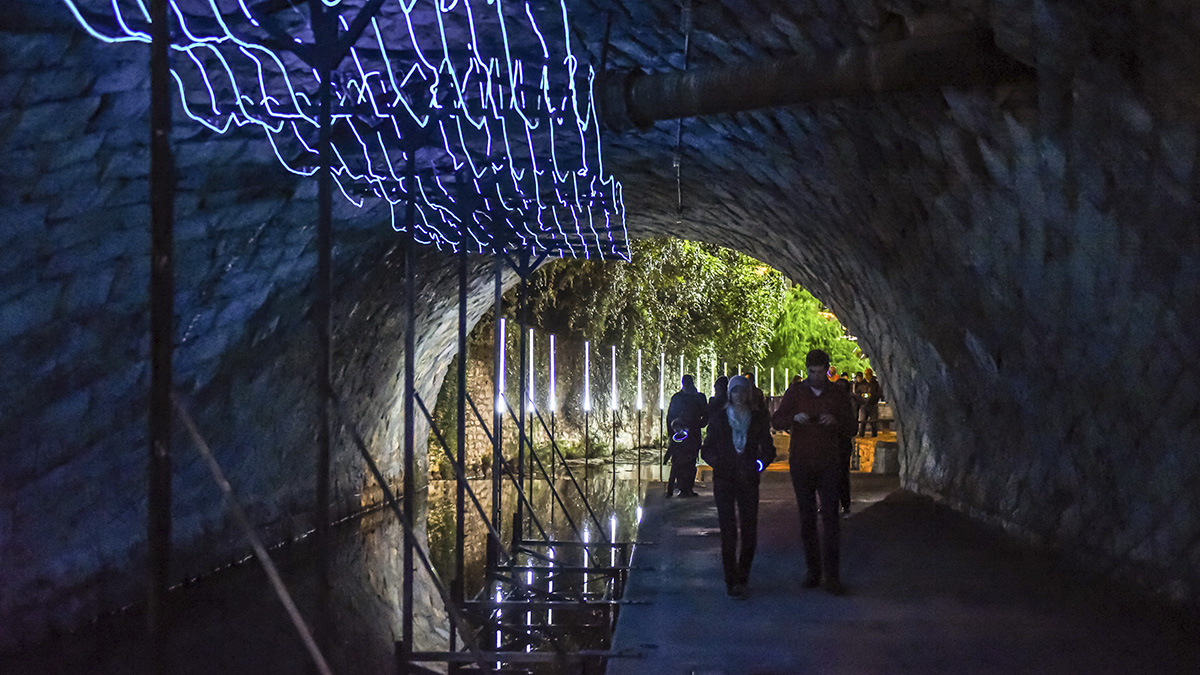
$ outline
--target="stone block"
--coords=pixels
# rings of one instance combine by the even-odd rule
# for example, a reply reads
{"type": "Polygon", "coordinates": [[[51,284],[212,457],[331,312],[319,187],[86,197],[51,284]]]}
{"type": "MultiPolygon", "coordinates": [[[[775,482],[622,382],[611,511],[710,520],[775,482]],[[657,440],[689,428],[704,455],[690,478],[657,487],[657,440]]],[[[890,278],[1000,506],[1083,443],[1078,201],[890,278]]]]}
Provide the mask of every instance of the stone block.
{"type": "Polygon", "coordinates": [[[73,315],[81,311],[104,306],[116,272],[109,266],[105,265],[86,273],[82,272],[75,274],[68,288],[67,293],[66,311],[73,315]]]}
{"type": "Polygon", "coordinates": [[[149,70],[148,63],[143,61],[125,63],[117,68],[106,70],[96,79],[91,92],[95,95],[129,92],[135,92],[148,102],[149,94],[149,70]]]}
{"type": "Polygon", "coordinates": [[[46,282],[39,285],[26,294],[8,301],[0,306],[0,340],[7,340],[24,334],[52,320],[57,310],[60,299],[63,293],[63,285],[59,282],[46,282]]]}
{"type": "Polygon", "coordinates": [[[7,72],[23,70],[29,71],[59,64],[71,41],[71,35],[45,33],[22,35],[7,33],[0,33],[0,72],[7,72]]]}
{"type": "Polygon", "coordinates": [[[23,108],[47,102],[75,100],[87,94],[96,76],[92,71],[70,68],[56,68],[52,70],[37,71],[29,75],[17,100],[23,108]]]}
{"type": "Polygon", "coordinates": [[[148,146],[129,148],[122,152],[112,154],[104,167],[102,179],[106,181],[112,181],[118,179],[146,179],[149,173],[150,165],[150,151],[148,146]]]}
{"type": "Polygon", "coordinates": [[[31,200],[37,201],[56,202],[64,195],[68,194],[82,186],[95,184],[95,167],[88,164],[79,163],[67,166],[55,171],[40,171],[38,180],[28,195],[31,200]]]}
{"type": "MultiPolygon", "coordinates": [[[[135,137],[137,144],[144,145],[150,143],[150,127],[149,123],[150,97],[149,91],[120,91],[113,94],[102,94],[99,99],[104,102],[88,126],[88,131],[123,131],[135,137]]],[[[106,139],[106,145],[121,148],[127,145],[124,138],[112,137],[106,139]]]]}
{"type": "Polygon", "coordinates": [[[93,96],[40,104],[25,109],[10,139],[18,147],[47,142],[67,141],[81,136],[100,104],[100,98],[93,96]]]}

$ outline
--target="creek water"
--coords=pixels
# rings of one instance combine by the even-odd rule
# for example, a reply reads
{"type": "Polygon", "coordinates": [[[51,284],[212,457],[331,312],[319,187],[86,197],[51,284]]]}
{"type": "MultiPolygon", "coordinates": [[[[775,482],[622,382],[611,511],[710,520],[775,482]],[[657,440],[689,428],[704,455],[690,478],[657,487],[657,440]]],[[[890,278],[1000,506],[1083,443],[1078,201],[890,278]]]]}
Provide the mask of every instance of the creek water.
{"type": "MultiPolygon", "coordinates": [[[[169,671],[176,673],[310,673],[309,657],[258,562],[250,559],[172,590],[173,623],[168,647],[169,671]]],[[[380,509],[345,521],[334,528],[330,581],[331,635],[325,654],[334,673],[394,673],[395,641],[401,636],[403,532],[390,510],[380,509]]],[[[561,463],[556,466],[556,485],[563,503],[553,500],[546,480],[525,485],[533,513],[553,540],[577,540],[575,529],[597,542],[599,525],[618,541],[635,541],[641,497],[660,473],[656,453],[647,452],[640,469],[632,462],[613,463],[569,464],[577,482],[569,480],[561,463]],[[596,518],[585,508],[584,494],[596,518]]],[[[82,629],[60,635],[18,654],[0,655],[0,673],[150,673],[141,612],[137,607],[102,618],[82,629]]],[[[416,525],[427,538],[431,561],[440,579],[448,586],[454,570],[455,481],[432,481],[417,503],[427,516],[416,525]]],[[[303,616],[312,624],[316,584],[313,569],[313,543],[310,537],[272,550],[271,555],[303,616]]],[[[419,562],[414,593],[416,649],[445,651],[448,622],[439,596],[419,562]]],[[[465,516],[465,586],[468,599],[483,589],[487,532],[484,523],[468,498],[465,516]]],[[[519,494],[507,478],[501,491],[502,533],[507,547],[512,541],[512,512],[519,494]]],[[[491,514],[491,479],[471,479],[470,483],[486,514],[491,514]]],[[[529,525],[524,537],[539,540],[541,532],[529,525]]]]}

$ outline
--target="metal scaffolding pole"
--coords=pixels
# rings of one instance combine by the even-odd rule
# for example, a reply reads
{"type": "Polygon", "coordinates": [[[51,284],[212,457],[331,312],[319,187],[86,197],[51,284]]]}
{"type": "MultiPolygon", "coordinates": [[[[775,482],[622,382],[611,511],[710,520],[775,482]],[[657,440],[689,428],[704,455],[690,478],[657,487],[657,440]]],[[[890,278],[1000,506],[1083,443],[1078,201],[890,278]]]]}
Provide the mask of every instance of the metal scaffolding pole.
{"type": "MultiPolygon", "coordinates": [[[[468,258],[464,247],[459,252],[458,348],[459,358],[457,377],[457,416],[456,441],[457,449],[455,557],[455,575],[452,581],[452,599],[460,607],[465,600],[465,490],[466,486],[465,457],[467,339],[468,258]]],[[[450,651],[457,651],[457,626],[452,623],[450,633],[450,651]]],[[[450,672],[458,672],[458,664],[451,664],[450,672]]]]}
{"type": "MultiPolygon", "coordinates": [[[[403,512],[411,520],[415,511],[415,402],[415,296],[416,292],[415,269],[416,264],[414,231],[415,225],[415,197],[410,195],[406,206],[404,243],[405,251],[405,301],[404,392],[403,496],[403,512]]],[[[413,647],[413,589],[415,565],[413,537],[405,537],[403,552],[402,603],[403,609],[401,647],[402,663],[408,664],[413,647]]],[[[415,183],[417,145],[413,144],[407,148],[407,186],[415,183]]]]}
{"type": "MultiPolygon", "coordinates": [[[[526,427],[527,393],[529,368],[526,364],[528,345],[527,341],[528,311],[528,268],[529,254],[523,248],[518,255],[517,271],[519,278],[519,290],[518,311],[520,336],[519,347],[521,356],[517,361],[520,365],[519,388],[519,414],[516,421],[518,429],[517,477],[518,484],[523,486],[525,482],[525,451],[528,436],[526,427]]],[[[519,500],[515,509],[513,531],[514,550],[524,538],[524,510],[523,505],[519,500]]]]}
{"type": "MultiPolygon", "coordinates": [[[[504,395],[502,384],[504,364],[500,356],[505,335],[502,328],[503,270],[503,247],[498,247],[494,252],[494,343],[495,347],[493,381],[494,394],[493,399],[493,449],[491,469],[492,473],[492,527],[498,532],[502,532],[501,509],[501,485],[503,474],[503,466],[502,445],[504,412],[501,405],[501,400],[504,395]]],[[[488,541],[486,578],[490,579],[498,567],[499,553],[496,542],[488,541]]]]}
{"type": "Polygon", "coordinates": [[[168,11],[166,0],[152,0],[150,8],[152,40],[150,52],[150,147],[149,185],[151,212],[151,268],[149,284],[151,336],[151,371],[149,428],[147,540],[148,544],[147,629],[153,672],[160,674],[169,672],[166,647],[170,624],[168,601],[170,566],[172,484],[171,393],[173,374],[174,317],[173,230],[175,177],[170,137],[172,120],[171,115],[168,11]]]}

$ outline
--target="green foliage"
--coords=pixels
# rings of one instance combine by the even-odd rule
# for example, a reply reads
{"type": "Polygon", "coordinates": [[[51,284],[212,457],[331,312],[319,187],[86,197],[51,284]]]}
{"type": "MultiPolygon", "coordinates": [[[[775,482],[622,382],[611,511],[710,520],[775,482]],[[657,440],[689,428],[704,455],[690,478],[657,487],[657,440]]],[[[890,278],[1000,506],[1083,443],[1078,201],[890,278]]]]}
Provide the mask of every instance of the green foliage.
{"type": "Polygon", "coordinates": [[[812,349],[822,349],[830,355],[832,364],[842,373],[855,373],[871,365],[858,349],[856,342],[846,339],[844,326],[824,310],[821,302],[800,286],[793,286],[787,293],[786,302],[774,325],[766,359],[767,366],[774,366],[780,375],[785,367],[792,373],[804,374],[805,355],[812,349]]]}
{"type": "Polygon", "coordinates": [[[749,363],[761,360],[786,292],[786,281],[780,273],[747,256],[716,246],[666,238],[634,242],[631,264],[599,261],[558,261],[546,266],[530,281],[530,324],[574,342],[590,340],[597,345],[615,344],[623,354],[641,348],[648,353],[683,354],[691,359],[719,354],[724,359],[749,363]]]}

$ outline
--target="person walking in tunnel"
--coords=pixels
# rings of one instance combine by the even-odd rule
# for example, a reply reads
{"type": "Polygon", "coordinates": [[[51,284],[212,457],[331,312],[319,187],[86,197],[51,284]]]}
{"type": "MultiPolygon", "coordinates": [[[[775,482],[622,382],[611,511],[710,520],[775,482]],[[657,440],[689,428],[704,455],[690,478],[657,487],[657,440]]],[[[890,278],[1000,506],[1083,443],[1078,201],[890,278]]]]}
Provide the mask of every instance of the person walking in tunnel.
{"type": "Polygon", "coordinates": [[[821,585],[835,596],[845,592],[840,577],[840,519],[838,514],[840,467],[839,437],[853,435],[855,427],[850,400],[843,390],[831,384],[826,373],[831,360],[823,350],[811,350],[806,357],[807,379],[786,391],[772,419],[775,428],[789,431],[790,474],[799,509],[800,529],[807,569],[803,585],[807,589],[821,585]]]}
{"type": "Polygon", "coordinates": [[[856,384],[854,392],[859,401],[858,422],[857,435],[865,437],[867,424],[870,423],[873,437],[878,436],[878,424],[880,392],[879,384],[874,378],[872,369],[866,368],[864,372],[864,381],[860,384],[856,384]]]}
{"type": "Polygon", "coordinates": [[[707,434],[701,450],[703,459],[713,468],[712,484],[721,536],[721,552],[727,595],[739,599],[744,598],[756,549],[760,473],[775,459],[775,448],[770,432],[770,421],[766,413],[754,400],[754,388],[745,376],[735,376],[729,380],[727,400],[712,409],[707,434]]]}
{"type": "Polygon", "coordinates": [[[711,418],[711,411],[715,408],[723,406],[727,399],[727,390],[729,378],[723,374],[714,381],[713,390],[713,394],[708,400],[708,404],[711,418]]]}
{"type": "Polygon", "coordinates": [[[760,408],[763,412],[767,412],[767,405],[765,396],[762,390],[758,387],[753,374],[748,372],[741,375],[746,379],[750,386],[752,391],[752,403],[756,408],[760,408]]]}
{"type": "Polygon", "coordinates": [[[682,380],[682,389],[672,396],[667,413],[667,424],[672,434],[667,453],[671,462],[671,468],[665,494],[666,498],[672,497],[675,489],[679,490],[680,496],[689,497],[698,496],[694,489],[697,457],[701,446],[701,430],[708,422],[708,407],[705,395],[697,390],[692,375],[683,375],[682,380]]]}
{"type": "MultiPolygon", "coordinates": [[[[839,501],[843,515],[849,515],[851,506],[850,477],[850,465],[854,449],[854,434],[839,435],[838,441],[840,465],[839,490],[839,501]]],[[[854,414],[854,401],[852,393],[852,385],[847,378],[840,376],[836,367],[830,366],[828,373],[830,382],[850,399],[852,404],[851,414],[853,419],[858,419],[854,414]]]]}

